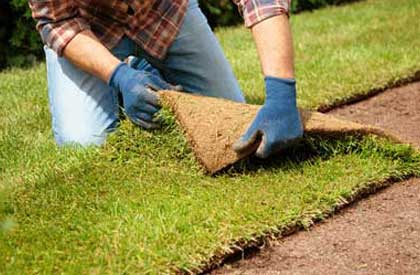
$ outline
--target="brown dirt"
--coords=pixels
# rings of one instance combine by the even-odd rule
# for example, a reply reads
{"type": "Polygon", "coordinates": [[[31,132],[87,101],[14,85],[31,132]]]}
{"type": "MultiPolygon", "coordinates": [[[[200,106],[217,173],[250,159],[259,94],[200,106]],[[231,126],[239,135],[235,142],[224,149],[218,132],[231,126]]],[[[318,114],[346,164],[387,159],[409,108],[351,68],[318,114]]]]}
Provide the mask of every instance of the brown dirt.
{"type": "MultiPolygon", "coordinates": [[[[269,245],[258,253],[240,261],[212,272],[216,274],[420,274],[420,179],[412,179],[405,182],[396,184],[364,200],[360,201],[323,223],[317,224],[308,231],[297,233],[269,245]]],[[[353,120],[360,123],[367,123],[388,129],[406,141],[418,147],[420,144],[420,82],[403,87],[392,89],[361,102],[339,108],[331,112],[339,117],[353,120]]]]}
{"type": "Polygon", "coordinates": [[[331,111],[330,114],[334,115],[340,118],[351,120],[360,123],[374,125],[381,128],[388,129],[393,134],[398,136],[405,141],[420,148],[420,81],[403,87],[392,89],[373,97],[363,101],[331,111]]]}
{"type": "MultiPolygon", "coordinates": [[[[163,104],[171,108],[186,134],[188,140],[198,160],[209,173],[213,174],[252,154],[253,150],[244,153],[240,155],[233,151],[232,145],[247,129],[259,110],[260,106],[236,103],[231,101],[216,98],[206,97],[171,91],[166,91],[159,94],[163,104]]],[[[314,134],[328,136],[341,136],[347,134],[367,134],[371,133],[383,136],[387,136],[397,141],[397,138],[379,128],[338,119],[334,117],[316,112],[301,110],[301,115],[306,135],[314,134]]]]}

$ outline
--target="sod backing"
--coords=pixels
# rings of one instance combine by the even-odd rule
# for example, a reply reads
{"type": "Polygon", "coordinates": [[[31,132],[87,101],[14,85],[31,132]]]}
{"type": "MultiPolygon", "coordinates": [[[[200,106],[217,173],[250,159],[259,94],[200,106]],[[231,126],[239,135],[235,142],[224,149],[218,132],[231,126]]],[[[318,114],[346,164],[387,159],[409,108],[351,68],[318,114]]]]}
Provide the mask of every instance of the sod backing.
{"type": "MultiPolygon", "coordinates": [[[[251,150],[239,154],[232,149],[232,145],[247,129],[259,110],[261,106],[238,103],[223,99],[211,97],[207,97],[172,91],[165,91],[160,93],[160,97],[164,105],[168,106],[173,112],[184,132],[197,159],[207,171],[208,173],[213,174],[251,155],[256,150],[251,150]]],[[[365,134],[374,134],[385,137],[389,137],[395,141],[399,141],[399,138],[393,136],[382,129],[368,125],[360,124],[344,120],[338,119],[332,116],[305,110],[300,111],[306,135],[320,135],[326,138],[343,136],[351,134],[356,135],[365,134]]],[[[258,147],[257,143],[254,148],[258,147]]]]}

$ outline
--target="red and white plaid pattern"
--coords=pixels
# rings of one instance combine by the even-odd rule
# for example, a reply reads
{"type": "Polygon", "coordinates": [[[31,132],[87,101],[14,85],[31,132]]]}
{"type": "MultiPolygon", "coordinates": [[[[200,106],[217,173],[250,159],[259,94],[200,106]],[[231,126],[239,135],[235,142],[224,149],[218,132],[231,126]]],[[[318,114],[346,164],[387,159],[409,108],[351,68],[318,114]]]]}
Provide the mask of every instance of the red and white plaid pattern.
{"type": "Polygon", "coordinates": [[[256,24],[262,21],[271,17],[276,16],[283,14],[289,15],[289,11],[291,6],[291,0],[233,0],[238,6],[242,15],[243,15],[245,22],[246,27],[251,27],[256,24]]]}
{"type": "Polygon", "coordinates": [[[45,44],[61,55],[65,47],[77,33],[87,29],[91,30],[106,47],[110,49],[117,45],[124,35],[128,36],[150,54],[160,59],[165,56],[168,48],[175,38],[183,21],[189,0],[172,0],[168,1],[150,0],[110,0],[106,1],[102,0],[29,0],[33,18],[37,21],[37,27],[45,44]]]}
{"type": "MultiPolygon", "coordinates": [[[[110,49],[117,45],[121,38],[126,35],[133,40],[152,56],[160,59],[164,58],[169,47],[178,33],[183,21],[188,4],[188,0],[113,0],[106,1],[100,0],[29,0],[33,18],[37,21],[37,27],[45,44],[54,50],[61,56],[64,48],[76,34],[84,30],[90,29],[105,46],[110,49]]],[[[291,0],[233,0],[239,7],[245,19],[246,26],[250,27],[267,18],[284,13],[288,13],[291,0]]]]}

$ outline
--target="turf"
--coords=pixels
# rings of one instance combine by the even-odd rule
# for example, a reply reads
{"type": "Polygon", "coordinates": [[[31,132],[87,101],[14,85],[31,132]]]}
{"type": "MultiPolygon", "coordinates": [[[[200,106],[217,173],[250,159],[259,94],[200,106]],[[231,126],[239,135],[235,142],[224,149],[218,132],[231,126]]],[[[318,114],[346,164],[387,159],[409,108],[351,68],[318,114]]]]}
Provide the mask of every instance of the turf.
{"type": "MultiPolygon", "coordinates": [[[[11,70],[0,74],[0,247],[0,272],[15,274],[30,273],[165,273],[176,270],[200,270],[212,257],[225,255],[239,242],[244,243],[264,235],[281,231],[292,225],[309,225],[313,218],[319,218],[360,191],[384,182],[420,173],[420,157],[408,147],[372,137],[360,139],[350,137],[340,140],[308,139],[284,156],[267,162],[253,160],[245,162],[216,177],[205,176],[196,163],[172,117],[166,113],[164,129],[154,132],[142,131],[125,122],[104,147],[79,150],[74,148],[56,149],[51,133],[46,91],[45,68],[42,64],[29,70],[11,70]]],[[[393,9],[391,0],[363,2],[353,5],[296,16],[293,20],[297,46],[298,74],[301,78],[299,99],[302,106],[315,108],[358,93],[363,93],[414,73],[419,63],[416,49],[419,39],[416,34],[415,17],[420,8],[417,1],[400,1],[397,9],[393,9]],[[343,36],[346,29],[350,37],[343,36]]],[[[244,30],[231,29],[218,32],[249,99],[255,103],[261,100],[261,82],[249,35],[244,30]]]]}

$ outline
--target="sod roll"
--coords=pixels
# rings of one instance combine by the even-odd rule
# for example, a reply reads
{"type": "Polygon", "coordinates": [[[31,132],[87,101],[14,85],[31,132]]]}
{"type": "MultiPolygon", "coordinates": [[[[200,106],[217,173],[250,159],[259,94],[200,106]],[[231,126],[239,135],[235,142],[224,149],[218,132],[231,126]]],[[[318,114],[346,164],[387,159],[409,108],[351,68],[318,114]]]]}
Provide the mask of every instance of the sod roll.
{"type": "MultiPolygon", "coordinates": [[[[213,174],[249,156],[254,151],[249,151],[245,153],[238,154],[232,148],[233,143],[245,132],[255,117],[261,106],[238,103],[223,99],[211,97],[208,97],[173,91],[161,91],[159,93],[162,104],[171,110],[175,116],[177,121],[182,128],[193,151],[197,159],[209,174],[213,174]]],[[[305,135],[309,135],[313,134],[325,136],[325,138],[334,137],[338,137],[351,134],[356,135],[362,135],[373,134],[389,138],[397,142],[401,141],[396,137],[379,128],[368,125],[364,125],[335,118],[333,116],[311,111],[304,110],[300,110],[302,121],[304,125],[305,135]]]]}

